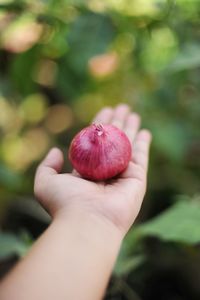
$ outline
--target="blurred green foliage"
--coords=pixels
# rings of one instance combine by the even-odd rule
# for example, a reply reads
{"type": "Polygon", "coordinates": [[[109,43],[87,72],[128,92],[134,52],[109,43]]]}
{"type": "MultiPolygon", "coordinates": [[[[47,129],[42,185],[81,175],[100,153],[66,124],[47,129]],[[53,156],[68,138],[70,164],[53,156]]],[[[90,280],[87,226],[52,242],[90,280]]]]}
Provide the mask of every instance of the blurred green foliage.
{"type": "Polygon", "coordinates": [[[190,244],[195,244],[199,243],[200,239],[200,210],[199,197],[195,200],[187,199],[187,202],[183,200],[178,202],[159,216],[148,222],[144,223],[144,225],[139,226],[137,230],[140,230],[140,235],[146,235],[155,236],[159,238],[167,241],[180,242],[190,244]],[[182,220],[179,222],[176,220],[182,220]]]}
{"type": "MultiPolygon", "coordinates": [[[[121,102],[126,102],[143,117],[143,125],[151,130],[153,134],[148,191],[137,227],[131,230],[123,246],[106,299],[200,299],[199,283],[200,273],[195,267],[200,261],[197,251],[200,239],[199,224],[200,205],[198,196],[192,197],[199,193],[200,171],[200,50],[200,1],[172,0],[51,0],[47,1],[31,0],[0,0],[0,198],[0,211],[2,228],[19,233],[21,229],[28,230],[35,238],[40,231],[37,226],[47,226],[46,220],[34,226],[27,223],[26,214],[30,217],[31,205],[28,213],[10,207],[18,207],[19,199],[23,199],[27,204],[32,193],[33,179],[36,165],[51,146],[57,144],[66,152],[71,138],[81,127],[85,126],[99,109],[106,105],[113,106],[121,102]],[[181,278],[183,284],[181,286],[177,278],[181,278]]],[[[21,239],[3,233],[0,237],[0,259],[14,253],[21,255],[20,249],[27,248],[21,239]]],[[[66,171],[71,169],[66,161],[66,171]]],[[[40,222],[35,217],[35,223],[40,222]]]]}
{"type": "Polygon", "coordinates": [[[1,249],[0,252],[0,258],[1,260],[6,258],[11,255],[16,254],[20,256],[24,256],[28,249],[29,249],[30,243],[29,243],[21,238],[19,238],[12,234],[8,233],[1,233],[0,238],[1,249]]]}

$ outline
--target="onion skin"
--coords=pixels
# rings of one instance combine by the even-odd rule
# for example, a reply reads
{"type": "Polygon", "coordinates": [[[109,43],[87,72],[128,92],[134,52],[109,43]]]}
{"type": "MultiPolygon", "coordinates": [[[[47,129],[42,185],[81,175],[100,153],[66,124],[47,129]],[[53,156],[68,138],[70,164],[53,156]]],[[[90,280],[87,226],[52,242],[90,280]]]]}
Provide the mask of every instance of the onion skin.
{"type": "Polygon", "coordinates": [[[131,144],[128,138],[125,133],[116,127],[112,125],[98,125],[94,124],[90,126],[85,128],[78,133],[74,138],[71,143],[69,150],[69,158],[72,164],[75,169],[83,178],[95,181],[101,181],[109,179],[114,177],[124,171],[127,167],[132,155],[132,149],[131,144]]]}

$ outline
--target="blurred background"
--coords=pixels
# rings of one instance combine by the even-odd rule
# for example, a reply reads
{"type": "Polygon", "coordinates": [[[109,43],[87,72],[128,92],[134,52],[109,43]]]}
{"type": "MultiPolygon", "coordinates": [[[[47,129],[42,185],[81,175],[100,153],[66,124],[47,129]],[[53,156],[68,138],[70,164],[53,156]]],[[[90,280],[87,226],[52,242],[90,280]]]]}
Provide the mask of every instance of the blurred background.
{"type": "MultiPolygon", "coordinates": [[[[56,145],[62,149],[66,157],[69,144],[75,133],[89,122],[96,112],[105,105],[113,106],[121,102],[127,103],[143,117],[143,126],[150,129],[153,134],[148,190],[141,213],[134,228],[130,231],[124,243],[105,298],[107,300],[187,300],[200,299],[200,161],[200,2],[196,0],[63,0],[0,0],[0,277],[4,276],[49,224],[49,217],[39,206],[33,197],[33,181],[36,166],[51,146],[56,145]]],[[[70,171],[70,166],[66,158],[65,169],[70,171]]]]}

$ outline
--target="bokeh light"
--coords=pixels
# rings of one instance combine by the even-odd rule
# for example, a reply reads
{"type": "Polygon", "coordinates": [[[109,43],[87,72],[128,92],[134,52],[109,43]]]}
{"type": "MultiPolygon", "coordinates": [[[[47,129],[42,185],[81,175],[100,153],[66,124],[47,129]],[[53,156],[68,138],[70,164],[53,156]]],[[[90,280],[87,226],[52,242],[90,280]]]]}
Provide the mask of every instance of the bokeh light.
{"type": "Polygon", "coordinates": [[[47,109],[47,101],[45,97],[41,94],[33,94],[31,95],[30,95],[24,99],[20,106],[20,113],[24,120],[25,120],[30,123],[37,123],[43,119],[46,113],[47,109]]]}
{"type": "Polygon", "coordinates": [[[56,134],[60,133],[67,129],[71,127],[73,123],[73,114],[71,109],[69,106],[61,104],[56,104],[58,105],[54,105],[49,108],[45,121],[45,125],[46,127],[51,133],[56,134]]]}
{"type": "Polygon", "coordinates": [[[57,71],[57,65],[53,60],[49,60],[48,59],[40,61],[39,62],[37,66],[35,71],[34,69],[33,79],[38,83],[41,85],[49,87],[53,87],[55,83],[57,71]]]}
{"type": "Polygon", "coordinates": [[[119,63],[119,59],[117,54],[115,53],[107,53],[109,54],[104,54],[93,57],[90,59],[88,64],[90,73],[95,77],[99,78],[103,78],[110,75],[115,72],[117,68],[119,63]]]}
{"type": "Polygon", "coordinates": [[[23,52],[29,49],[39,40],[42,33],[42,26],[35,21],[29,16],[24,16],[22,17],[17,19],[13,22],[7,27],[5,29],[2,35],[2,40],[1,42],[3,46],[3,48],[7,50],[12,52],[17,53],[23,52]]]}
{"type": "Polygon", "coordinates": [[[23,121],[19,114],[17,110],[17,106],[13,104],[10,103],[8,99],[1,97],[0,98],[0,128],[3,132],[5,134],[11,132],[15,132],[19,131],[23,124],[23,121]]]}
{"type": "Polygon", "coordinates": [[[2,156],[6,164],[13,170],[21,172],[26,170],[31,164],[35,160],[39,158],[47,151],[49,144],[49,138],[46,132],[40,128],[29,130],[23,135],[21,136],[15,136],[10,135],[5,138],[2,143],[2,156]]]}
{"type": "Polygon", "coordinates": [[[144,67],[148,70],[157,71],[165,68],[169,63],[175,57],[177,53],[177,41],[176,37],[172,31],[168,28],[166,27],[165,27],[153,30],[151,34],[151,38],[144,49],[141,54],[141,58],[143,61],[144,67]]]}

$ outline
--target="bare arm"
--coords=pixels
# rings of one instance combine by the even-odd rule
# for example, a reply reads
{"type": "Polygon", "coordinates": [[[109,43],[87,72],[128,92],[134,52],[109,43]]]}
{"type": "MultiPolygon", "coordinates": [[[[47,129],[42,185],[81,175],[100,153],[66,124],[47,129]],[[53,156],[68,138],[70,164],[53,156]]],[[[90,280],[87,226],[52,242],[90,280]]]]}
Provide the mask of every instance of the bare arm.
{"type": "Polygon", "coordinates": [[[96,183],[85,180],[74,174],[60,174],[63,164],[63,155],[59,149],[52,149],[38,168],[35,181],[35,192],[40,202],[49,212],[52,217],[52,223],[32,248],[29,253],[5,279],[2,283],[0,289],[0,299],[5,300],[42,300],[46,299],[51,300],[57,299],[62,300],[70,299],[87,300],[98,300],[102,298],[120,248],[121,243],[124,236],[134,221],[140,209],[146,186],[146,178],[148,162],[148,153],[151,137],[148,131],[141,131],[137,133],[139,126],[139,117],[135,114],[131,114],[128,107],[122,104],[115,109],[104,109],[96,116],[96,121],[104,123],[112,123],[123,129],[133,143],[133,160],[125,172],[112,184],[96,183]]]}
{"type": "Polygon", "coordinates": [[[63,218],[59,217],[55,219],[47,230],[35,244],[28,255],[25,258],[15,269],[12,273],[2,285],[0,295],[2,300],[30,300],[35,299],[39,300],[72,299],[88,300],[101,299],[114,264],[119,249],[122,236],[119,233],[111,224],[105,224],[98,219],[81,214],[77,214],[63,218]]]}

